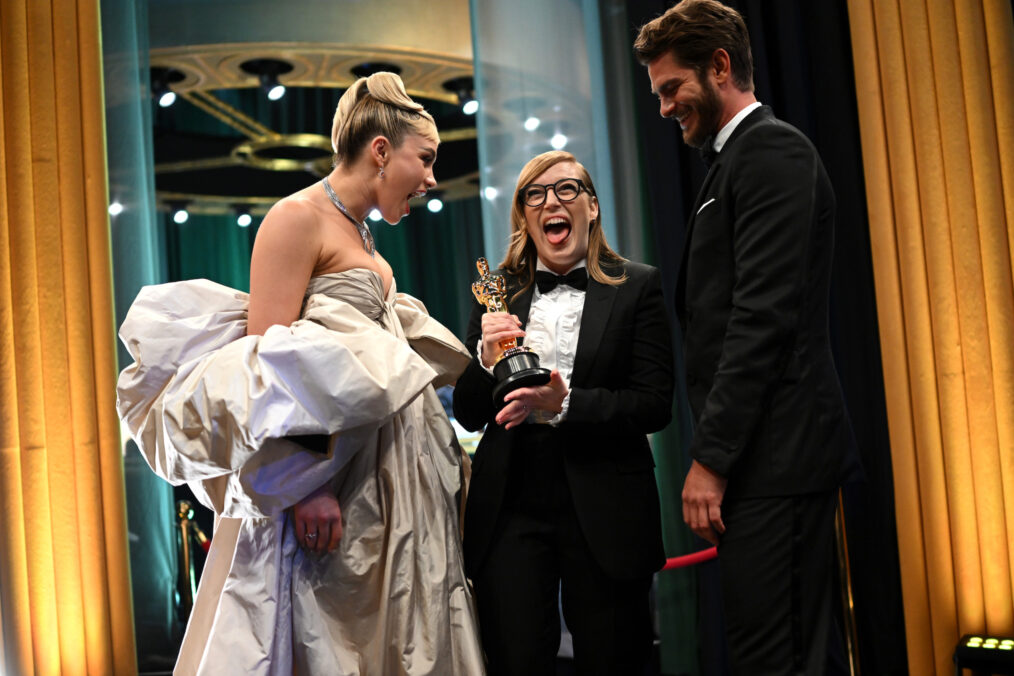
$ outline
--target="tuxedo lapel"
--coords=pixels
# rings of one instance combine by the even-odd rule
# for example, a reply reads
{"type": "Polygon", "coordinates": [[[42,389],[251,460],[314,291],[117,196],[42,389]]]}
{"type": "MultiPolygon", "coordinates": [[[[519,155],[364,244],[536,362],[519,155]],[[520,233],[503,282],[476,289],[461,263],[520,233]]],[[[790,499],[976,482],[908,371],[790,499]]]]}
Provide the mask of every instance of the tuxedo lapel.
{"type": "Polygon", "coordinates": [[[705,196],[721,167],[721,152],[718,158],[711,167],[699,192],[692,209],[687,223],[675,293],[676,314],[682,326],[685,306],[686,267],[696,215],[705,203],[705,196]]]}
{"type": "Polygon", "coordinates": [[[582,316],[573,372],[571,378],[571,387],[585,385],[600,345],[604,330],[608,322],[615,298],[618,290],[617,286],[602,284],[589,276],[582,316]]]}
{"type": "Polygon", "coordinates": [[[754,126],[764,120],[773,119],[773,112],[769,106],[761,106],[747,115],[739,124],[726,141],[709,170],[695,200],[687,224],[677,281],[675,293],[675,303],[677,316],[682,326],[684,325],[686,279],[686,269],[696,216],[711,198],[707,196],[712,185],[722,170],[723,159],[728,159],[730,154],[726,151],[734,144],[736,140],[754,126]]]}

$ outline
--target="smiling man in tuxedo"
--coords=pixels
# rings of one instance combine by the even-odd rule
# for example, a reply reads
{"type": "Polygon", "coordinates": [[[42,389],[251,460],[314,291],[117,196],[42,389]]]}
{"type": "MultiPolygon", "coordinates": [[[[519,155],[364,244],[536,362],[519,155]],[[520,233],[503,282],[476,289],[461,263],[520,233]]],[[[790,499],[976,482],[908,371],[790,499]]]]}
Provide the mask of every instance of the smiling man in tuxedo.
{"type": "Polygon", "coordinates": [[[684,340],[688,395],[696,422],[690,450],[693,461],[683,488],[683,517],[695,533],[718,545],[728,643],[735,674],[823,674],[830,620],[835,495],[852,437],[828,338],[828,301],[834,232],[835,196],[817,151],[800,131],[777,119],[754,96],[752,58],[746,24],[736,11],[714,0],[684,0],[641,28],[633,49],[647,72],[663,116],[678,121],[686,144],[700,149],[710,167],[689,219],[675,299],[684,340]]]}

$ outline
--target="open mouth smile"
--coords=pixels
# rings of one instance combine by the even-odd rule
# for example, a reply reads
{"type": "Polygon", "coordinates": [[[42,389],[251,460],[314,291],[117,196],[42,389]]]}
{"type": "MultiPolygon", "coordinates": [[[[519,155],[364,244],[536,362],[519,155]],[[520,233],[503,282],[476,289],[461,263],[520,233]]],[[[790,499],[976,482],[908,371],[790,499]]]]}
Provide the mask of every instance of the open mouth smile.
{"type": "Polygon", "coordinates": [[[425,190],[417,190],[408,194],[406,198],[404,211],[404,215],[408,215],[410,212],[410,201],[415,198],[424,196],[428,192],[425,190]]]}
{"type": "Polygon", "coordinates": [[[567,240],[571,232],[571,224],[567,219],[560,217],[554,217],[547,220],[543,225],[543,230],[549,243],[555,246],[562,244],[567,240]]]}
{"type": "Polygon", "coordinates": [[[682,112],[675,115],[675,118],[682,130],[686,131],[687,127],[687,121],[693,111],[691,109],[687,109],[682,112]]]}

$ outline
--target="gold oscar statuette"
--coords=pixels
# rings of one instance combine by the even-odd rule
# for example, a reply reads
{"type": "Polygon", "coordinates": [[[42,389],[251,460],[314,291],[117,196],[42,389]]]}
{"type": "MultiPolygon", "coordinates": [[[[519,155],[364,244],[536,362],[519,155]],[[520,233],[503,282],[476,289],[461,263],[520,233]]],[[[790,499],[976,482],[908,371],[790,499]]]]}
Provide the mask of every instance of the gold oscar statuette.
{"type": "MultiPolygon", "coordinates": [[[[494,365],[493,370],[497,383],[493,391],[493,398],[496,405],[502,408],[504,395],[516,389],[546,384],[550,379],[550,370],[539,367],[539,356],[528,347],[518,345],[516,339],[512,338],[500,341],[499,345],[502,350],[494,365]]],[[[479,303],[485,306],[488,312],[508,312],[506,301],[506,281],[503,276],[492,274],[486,258],[479,258],[476,263],[480,278],[472,284],[472,292],[479,303]]]]}

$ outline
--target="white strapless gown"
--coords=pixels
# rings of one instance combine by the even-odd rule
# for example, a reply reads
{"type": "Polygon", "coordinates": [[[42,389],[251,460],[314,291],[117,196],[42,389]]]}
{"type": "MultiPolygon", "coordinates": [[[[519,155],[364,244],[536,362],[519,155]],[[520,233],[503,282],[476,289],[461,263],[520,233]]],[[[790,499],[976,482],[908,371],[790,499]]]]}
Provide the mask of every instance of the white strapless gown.
{"type": "Polygon", "coordinates": [[[485,673],[473,605],[463,572],[459,524],[460,493],[468,468],[433,387],[454,382],[470,358],[463,345],[412,297],[391,291],[384,297],[381,277],[372,271],[357,269],[312,278],[301,318],[289,327],[273,326],[262,336],[246,336],[247,294],[202,279],[143,288],[119,332],[136,362],[120,373],[117,409],[153,470],[172,484],[188,483],[199,499],[219,516],[175,674],[475,675],[485,673]],[[287,508],[325,482],[330,482],[342,508],[343,538],[334,553],[307,556],[297,544],[287,508]],[[332,434],[328,453],[313,453],[283,437],[306,434],[332,434]]]}

